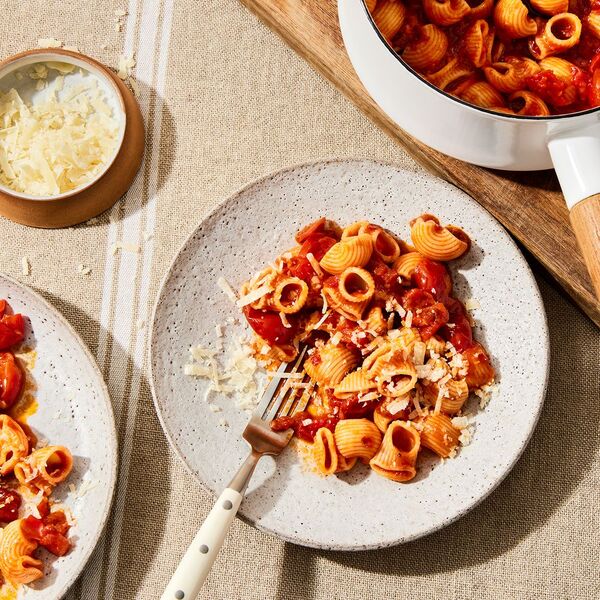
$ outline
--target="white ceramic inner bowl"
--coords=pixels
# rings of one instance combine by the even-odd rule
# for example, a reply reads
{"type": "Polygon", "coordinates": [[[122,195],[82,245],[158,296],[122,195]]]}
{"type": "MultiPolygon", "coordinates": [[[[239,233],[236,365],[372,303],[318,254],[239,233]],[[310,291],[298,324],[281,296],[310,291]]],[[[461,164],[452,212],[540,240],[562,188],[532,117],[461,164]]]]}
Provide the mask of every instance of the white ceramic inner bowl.
{"type": "Polygon", "coordinates": [[[24,199],[40,201],[61,199],[74,195],[89,187],[101,178],[112,165],[122,146],[126,125],[126,115],[124,103],[121,93],[116,83],[104,72],[88,61],[65,54],[48,51],[48,52],[25,55],[6,62],[0,70],[0,93],[5,93],[13,87],[17,91],[26,104],[31,105],[44,101],[52,87],[52,83],[60,73],[53,69],[49,69],[46,80],[49,85],[41,90],[36,90],[35,86],[38,80],[32,79],[26,75],[19,79],[17,75],[36,64],[51,62],[57,62],[75,65],[78,69],[66,76],[63,90],[57,94],[59,99],[66,94],[75,86],[88,81],[88,76],[96,79],[107,103],[111,108],[119,128],[117,140],[113,153],[94,177],[78,187],[61,194],[45,197],[22,193],[0,183],[0,191],[12,196],[24,199]],[[83,70],[82,74],[79,69],[83,70]]]}

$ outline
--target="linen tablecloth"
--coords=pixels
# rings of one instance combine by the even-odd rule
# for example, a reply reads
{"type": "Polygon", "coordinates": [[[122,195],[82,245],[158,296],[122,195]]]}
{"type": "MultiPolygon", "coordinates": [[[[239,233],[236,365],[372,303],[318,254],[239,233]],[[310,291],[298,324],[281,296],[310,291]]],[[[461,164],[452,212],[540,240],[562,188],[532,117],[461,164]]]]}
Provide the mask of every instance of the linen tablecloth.
{"type": "MultiPolygon", "coordinates": [[[[97,221],[57,231],[32,230],[0,219],[0,269],[38,290],[68,318],[96,356],[112,395],[120,444],[120,469],[115,500],[106,533],[68,599],[157,599],[183,551],[211,507],[212,498],[200,488],[171,451],[155,415],[148,384],[145,353],[151,307],[160,280],[181,243],[209,211],[248,180],[293,163],[328,157],[373,157],[416,171],[419,167],[235,0],[150,0],[65,2],[61,0],[5,0],[2,7],[1,56],[36,46],[38,38],[55,38],[116,67],[119,55],[136,55],[134,74],[147,129],[147,150],[143,168],[127,196],[97,221]],[[116,240],[140,245],[141,253],[110,252],[116,240]],[[31,275],[23,275],[20,262],[25,255],[31,263],[31,275]],[[89,275],[79,274],[81,264],[93,269],[89,275]]],[[[481,505],[453,525],[424,539],[388,550],[351,554],[310,550],[279,541],[236,521],[203,591],[203,597],[218,600],[414,598],[419,599],[600,599],[600,500],[599,427],[600,418],[599,331],[542,274],[538,277],[550,324],[552,359],[548,394],[541,420],[526,452],[506,481],[481,505]]]]}

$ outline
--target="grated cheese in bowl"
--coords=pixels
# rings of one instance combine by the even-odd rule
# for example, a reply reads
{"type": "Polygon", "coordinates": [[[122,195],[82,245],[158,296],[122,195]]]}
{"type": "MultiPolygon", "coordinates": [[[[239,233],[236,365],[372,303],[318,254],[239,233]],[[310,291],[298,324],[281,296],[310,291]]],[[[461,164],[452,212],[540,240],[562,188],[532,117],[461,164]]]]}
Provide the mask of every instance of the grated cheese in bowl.
{"type": "Polygon", "coordinates": [[[53,197],[70,192],[89,183],[104,171],[105,167],[112,162],[122,137],[122,124],[104,86],[93,73],[70,63],[47,61],[28,65],[16,72],[8,75],[0,88],[0,183],[13,191],[36,197],[53,197]]]}

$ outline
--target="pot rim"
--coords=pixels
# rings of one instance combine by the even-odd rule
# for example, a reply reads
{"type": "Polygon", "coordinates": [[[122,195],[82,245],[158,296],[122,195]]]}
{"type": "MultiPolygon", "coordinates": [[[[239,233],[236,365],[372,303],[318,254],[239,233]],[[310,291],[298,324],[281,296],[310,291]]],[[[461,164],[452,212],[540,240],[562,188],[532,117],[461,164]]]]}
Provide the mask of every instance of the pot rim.
{"type": "Polygon", "coordinates": [[[384,46],[392,55],[397,61],[402,66],[419,80],[430,88],[449,99],[470,109],[484,113],[488,115],[506,120],[543,122],[546,121],[554,121],[584,116],[591,114],[600,112],[600,106],[576,112],[544,116],[516,115],[511,115],[495,111],[473,104],[467,102],[449,93],[434,85],[425,78],[408,64],[401,57],[391,46],[381,33],[374,21],[371,14],[366,5],[366,0],[359,0],[370,24],[384,46]]]}

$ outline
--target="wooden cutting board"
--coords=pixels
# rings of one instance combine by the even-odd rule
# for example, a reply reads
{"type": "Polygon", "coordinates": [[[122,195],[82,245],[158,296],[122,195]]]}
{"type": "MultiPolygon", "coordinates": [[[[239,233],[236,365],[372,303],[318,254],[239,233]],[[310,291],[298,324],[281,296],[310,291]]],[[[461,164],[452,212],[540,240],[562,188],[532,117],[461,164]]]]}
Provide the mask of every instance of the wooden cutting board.
{"type": "Polygon", "coordinates": [[[487,170],[445,156],[420,143],[402,130],[376,105],[364,88],[354,71],[344,48],[337,17],[337,5],[335,0],[240,0],[284,40],[292,48],[341,91],[376,124],[398,142],[410,155],[431,172],[451,182],[467,192],[498,219],[542,264],[595,323],[600,327],[600,302],[596,300],[588,273],[579,253],[568,219],[568,212],[553,171],[519,173],[487,170]]]}

